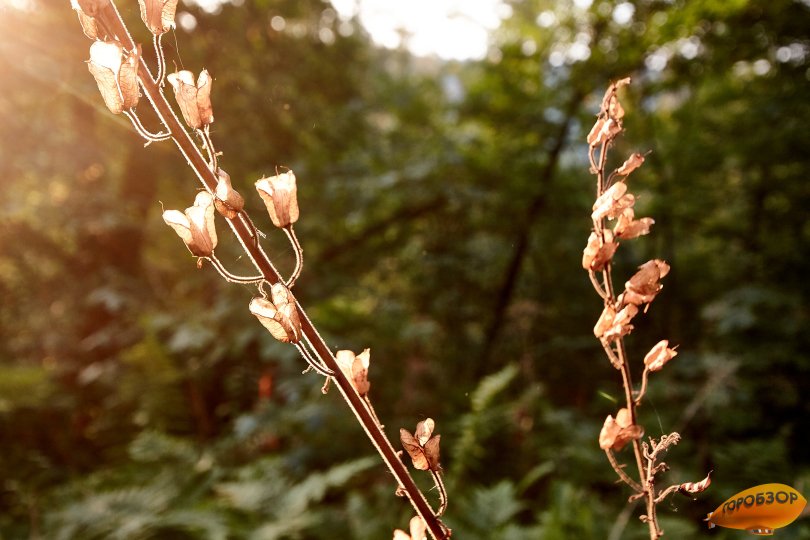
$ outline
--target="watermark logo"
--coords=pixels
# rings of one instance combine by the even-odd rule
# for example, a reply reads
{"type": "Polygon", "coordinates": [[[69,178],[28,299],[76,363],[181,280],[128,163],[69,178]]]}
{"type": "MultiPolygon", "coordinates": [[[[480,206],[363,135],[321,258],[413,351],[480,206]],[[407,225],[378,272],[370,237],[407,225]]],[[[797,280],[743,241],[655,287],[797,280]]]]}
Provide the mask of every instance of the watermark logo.
{"type": "Polygon", "coordinates": [[[793,488],[783,484],[773,483],[753,487],[736,494],[724,502],[714,511],[708,514],[706,520],[710,529],[716,526],[746,530],[755,535],[768,536],[773,534],[775,529],[787,526],[791,523],[800,515],[807,503],[806,499],[797,491],[793,488]]]}

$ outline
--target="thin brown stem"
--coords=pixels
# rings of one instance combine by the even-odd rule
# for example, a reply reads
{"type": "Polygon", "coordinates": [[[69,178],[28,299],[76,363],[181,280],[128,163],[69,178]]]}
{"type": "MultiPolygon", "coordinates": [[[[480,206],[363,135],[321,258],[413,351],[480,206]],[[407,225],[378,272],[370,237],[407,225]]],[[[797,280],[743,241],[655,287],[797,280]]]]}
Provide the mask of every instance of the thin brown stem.
{"type": "MultiPolygon", "coordinates": [[[[332,376],[341,395],[375,447],[400,488],[408,498],[417,514],[424,520],[431,535],[437,540],[449,539],[449,533],[432,510],[424,495],[418,487],[377,422],[340,369],[328,346],[319,334],[301,306],[296,303],[302,326],[302,331],[312,346],[312,352],[321,364],[333,372],[332,376]]],[[[182,126],[142,57],[137,71],[143,91],[158,117],[170,133],[178,149],[190,166],[205,189],[214,194],[217,182],[217,177],[193,140],[182,126]]],[[[282,282],[281,276],[257,241],[254,231],[244,219],[237,217],[226,221],[250,259],[268,283],[282,282]]],[[[98,17],[104,27],[130,50],[136,47],[113,0],[100,12],[98,17]]]]}
{"type": "Polygon", "coordinates": [[[303,250],[295,234],[292,223],[283,228],[284,231],[290,241],[294,251],[295,257],[295,267],[290,277],[286,283],[286,286],[291,289],[302,272],[303,266],[303,250]]]}
{"type": "Polygon", "coordinates": [[[641,485],[626,474],[623,469],[623,466],[619,465],[615,458],[615,456],[609,447],[605,452],[609,462],[619,477],[623,481],[635,491],[642,494],[644,490],[641,485]]]}

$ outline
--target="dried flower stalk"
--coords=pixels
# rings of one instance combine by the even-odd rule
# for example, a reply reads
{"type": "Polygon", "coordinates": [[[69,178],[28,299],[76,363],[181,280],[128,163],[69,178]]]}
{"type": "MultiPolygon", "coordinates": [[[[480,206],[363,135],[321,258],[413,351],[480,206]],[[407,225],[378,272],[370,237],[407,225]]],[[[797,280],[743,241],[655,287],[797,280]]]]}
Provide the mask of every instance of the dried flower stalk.
{"type": "Polygon", "coordinates": [[[629,190],[627,182],[630,175],[644,163],[644,155],[633,153],[613,173],[607,174],[608,152],[613,142],[623,131],[622,120],[626,112],[617,98],[617,91],[631,81],[627,78],[611,84],[604,95],[598,117],[587,138],[591,171],[596,177],[596,197],[591,216],[593,228],[583,252],[582,265],[587,272],[595,290],[603,301],[603,310],[593,329],[613,367],[620,371],[625,395],[625,405],[615,416],[608,415],[599,435],[599,443],[620,480],[634,491],[629,501],[644,499],[647,512],[640,519],[647,523],[651,540],[656,540],[664,534],[658,523],[656,506],[668,496],[676,492],[692,495],[705,490],[710,483],[709,477],[700,482],[675,485],[658,492],[655,485],[656,475],[669,467],[661,460],[663,452],[681,440],[678,433],[667,434],[657,440],[650,438],[648,442],[640,442],[645,430],[637,423],[637,410],[646,391],[649,372],[660,371],[677,353],[667,340],[662,340],[645,356],[641,388],[635,394],[624,339],[634,330],[633,321],[643,307],[644,314],[663,287],[661,281],[671,269],[666,262],[656,259],[644,263],[626,283],[624,291],[617,295],[614,287],[611,262],[620,242],[649,234],[654,219],[647,217],[636,219],[634,207],[637,198],[629,190]],[[615,457],[628,444],[632,446],[637,470],[637,479],[632,478],[615,457]],[[616,223],[610,228],[611,220],[616,223]]]}
{"type": "MultiPolygon", "coordinates": [[[[208,160],[180,122],[163,92],[165,61],[160,43],[161,35],[174,25],[173,16],[177,0],[141,0],[141,14],[154,36],[153,43],[157,57],[157,77],[153,76],[112,0],[71,0],[71,7],[76,10],[84,33],[92,39],[113,39],[121,48],[121,61],[133,67],[142,91],[166,132],[153,135],[146,130],[135,115],[135,95],[130,92],[129,79],[123,81],[114,68],[103,74],[99,87],[113,112],[123,112],[129,116],[137,132],[149,142],[171,139],[194,172],[205,190],[188,212],[170,212],[166,220],[180,236],[192,254],[198,258],[198,266],[206,259],[229,281],[257,282],[260,295],[251,302],[251,311],[280,340],[294,344],[313,370],[333,381],[397,482],[397,493],[408,497],[419,519],[412,523],[412,532],[421,531],[420,522],[434,539],[444,540],[450,537],[450,530],[441,523],[439,516],[446,502],[445,494],[440,511],[433,511],[384,432],[368,401],[367,372],[352,369],[352,376],[348,377],[290,290],[301,265],[301,248],[292,231],[292,224],[298,216],[298,207],[276,205],[293,204],[289,191],[273,204],[276,217],[287,217],[279,223],[296,248],[297,264],[292,278],[285,283],[260,244],[260,233],[242,207],[243,201],[230,184],[230,179],[217,165],[217,153],[208,129],[213,119],[210,97],[210,78],[205,71],[195,82],[187,75],[172,77],[181,110],[188,124],[199,138],[208,160]],[[221,213],[260,275],[255,278],[240,278],[227,272],[215,256],[216,232],[212,225],[214,207],[221,213]],[[265,283],[272,285],[270,300],[262,288],[265,283]]],[[[434,476],[438,475],[438,442],[429,445],[434,476]]]]}

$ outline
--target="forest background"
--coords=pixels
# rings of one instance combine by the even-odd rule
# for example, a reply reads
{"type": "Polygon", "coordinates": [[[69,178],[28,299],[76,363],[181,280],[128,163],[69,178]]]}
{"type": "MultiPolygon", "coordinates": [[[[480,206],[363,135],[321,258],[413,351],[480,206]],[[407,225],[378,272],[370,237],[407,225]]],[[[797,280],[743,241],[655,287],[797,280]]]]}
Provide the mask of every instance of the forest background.
{"type": "MultiPolygon", "coordinates": [[[[305,250],[305,270],[294,291],[332,347],[372,351],[371,396],[389,435],[430,415],[437,421],[450,499],[445,522],[463,539],[646,538],[598,443],[599,428],[622,397],[620,382],[591,332],[602,307],[580,265],[594,192],[584,143],[606,85],[628,74],[635,80],[623,95],[627,130],[614,155],[651,151],[643,168],[630,179],[639,214],[656,217],[653,233],[620,249],[616,272],[626,276],[647,259],[660,256],[673,265],[663,291],[627,342],[636,361],[662,337],[680,345],[678,358],[654,378],[639,420],[650,436],[679,430],[684,440],[667,455],[671,483],[697,480],[713,469],[713,486],[694,500],[677,495],[659,508],[667,538],[736,537],[728,531],[706,532],[700,519],[731,494],[759,483],[782,482],[810,494],[810,335],[808,331],[810,227],[810,4],[805,1],[685,0],[578,3],[536,0],[514,1],[484,60],[449,62],[376,47],[356,19],[343,20],[322,0],[250,0],[210,14],[180,3],[198,24],[166,41],[170,64],[213,74],[214,139],[236,188],[248,195],[253,181],[284,166],[296,171],[302,215],[296,228],[305,250]]],[[[124,119],[108,114],[85,64],[88,46],[68,2],[30,1],[28,10],[0,9],[0,538],[251,538],[387,538],[412,515],[338,395],[321,396],[319,377],[305,374],[295,351],[276,343],[247,311],[250,287],[225,283],[206,267],[201,271],[160,217],[163,208],[186,208],[197,184],[169,142],[145,147],[124,119]]],[[[138,41],[149,42],[133,0],[118,2],[138,41]]],[[[283,268],[292,268],[293,256],[282,237],[268,239],[268,250],[283,268]]],[[[810,538],[806,518],[778,533],[783,539],[810,538]]],[[[247,201],[254,217],[264,214],[255,196],[247,201]]]]}

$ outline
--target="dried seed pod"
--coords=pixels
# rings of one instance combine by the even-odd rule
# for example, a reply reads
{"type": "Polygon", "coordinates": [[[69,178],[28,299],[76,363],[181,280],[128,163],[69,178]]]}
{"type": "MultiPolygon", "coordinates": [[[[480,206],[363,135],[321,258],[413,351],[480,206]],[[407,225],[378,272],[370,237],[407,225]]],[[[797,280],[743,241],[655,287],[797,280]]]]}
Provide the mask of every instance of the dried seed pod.
{"type": "Polygon", "coordinates": [[[625,284],[625,291],[621,296],[621,302],[625,304],[633,304],[638,305],[651,303],[662,288],[660,280],[668,274],[670,267],[664,260],[655,259],[647,262],[640,266],[638,271],[625,284]]]}
{"type": "Polygon", "coordinates": [[[210,96],[212,80],[207,70],[202,70],[195,84],[193,73],[185,70],[167,75],[167,79],[174,89],[176,101],[188,126],[194,129],[199,129],[210,124],[214,121],[210,96]]]}
{"type": "Polygon", "coordinates": [[[617,223],[613,230],[615,236],[624,239],[632,239],[649,233],[651,227],[655,222],[652,218],[646,217],[647,218],[634,219],[634,212],[632,208],[625,208],[618,217],[617,223]]]}
{"type": "Polygon", "coordinates": [[[632,208],[635,202],[635,196],[626,192],[628,186],[623,182],[617,182],[605,191],[595,202],[592,208],[593,211],[591,217],[595,221],[605,218],[614,218],[622,213],[625,209],[632,208]]]}
{"type": "Polygon", "coordinates": [[[253,298],[249,305],[250,312],[258,318],[262,325],[278,340],[285,343],[298,343],[302,336],[300,318],[297,310],[294,296],[285,285],[279,282],[271,287],[271,297],[272,301],[262,297],[253,298]]]}
{"type": "Polygon", "coordinates": [[[366,396],[370,389],[370,383],[368,380],[368,371],[370,360],[370,349],[365,349],[361,354],[355,355],[352,351],[346,350],[339,350],[336,354],[336,360],[341,370],[361,397],[366,396]]]}
{"type": "Polygon", "coordinates": [[[418,516],[411,517],[409,524],[410,535],[399,529],[394,530],[393,540],[427,540],[427,529],[424,520],[418,516]]]}
{"type": "Polygon", "coordinates": [[[604,243],[601,239],[595,232],[590,233],[588,243],[583,251],[582,265],[584,269],[588,270],[599,271],[603,270],[606,264],[610,262],[618,247],[618,243],[613,242],[613,236],[612,232],[608,230],[604,230],[604,243]]]}
{"type": "Polygon", "coordinates": [[[71,6],[76,12],[84,33],[89,38],[95,40],[104,37],[99,32],[98,22],[96,18],[107,5],[109,5],[110,0],[71,0],[71,6]]]}
{"type": "Polygon", "coordinates": [[[424,421],[418,423],[414,435],[404,429],[400,429],[400,439],[403,447],[411,458],[415,468],[419,470],[431,470],[437,472],[441,470],[439,462],[440,452],[440,435],[433,436],[434,422],[429,418],[424,421]]]}
{"type": "Polygon", "coordinates": [[[234,219],[244,206],[244,199],[232,186],[230,177],[223,169],[218,169],[217,174],[218,179],[215,191],[216,196],[215,203],[215,207],[220,214],[229,219],[234,219]]]}
{"type": "Polygon", "coordinates": [[[610,415],[607,416],[599,435],[599,445],[603,449],[621,450],[628,443],[634,440],[641,438],[643,434],[643,430],[639,425],[632,424],[629,410],[625,408],[621,408],[617,414],[615,419],[610,415]]]}
{"type": "Polygon", "coordinates": [[[160,35],[167,32],[175,27],[175,14],[178,0],[139,0],[140,10],[141,17],[144,23],[154,35],[160,35]]]}
{"type": "Polygon", "coordinates": [[[627,176],[643,164],[645,160],[645,158],[642,154],[638,153],[634,153],[624,162],[620,168],[616,170],[616,174],[620,176],[627,176]]]}
{"type": "Polygon", "coordinates": [[[297,221],[299,214],[299,209],[297,201],[297,191],[296,178],[292,171],[288,171],[279,175],[260,179],[254,184],[265,204],[272,222],[276,227],[283,228],[297,221]]]}
{"type": "Polygon", "coordinates": [[[213,253],[218,241],[215,227],[213,198],[209,193],[202,191],[197,194],[194,205],[186,209],[184,213],[176,210],[168,210],[163,213],[163,220],[174,229],[184,242],[191,253],[198,257],[208,257],[213,253]]]}
{"type": "Polygon", "coordinates": [[[119,114],[123,111],[136,107],[140,96],[138,87],[137,72],[140,54],[140,49],[125,54],[122,45],[117,41],[95,41],[90,48],[90,59],[88,63],[88,69],[94,77],[107,107],[114,114],[119,114]]]}
{"type": "Polygon", "coordinates": [[[615,315],[610,323],[610,327],[605,330],[602,337],[609,342],[628,334],[635,328],[631,323],[632,319],[638,314],[638,307],[632,304],[629,304],[619,311],[615,315]]]}
{"type": "Polygon", "coordinates": [[[670,348],[668,345],[668,340],[661,340],[648,352],[644,359],[644,363],[649,371],[658,371],[662,369],[666,363],[678,354],[674,347],[670,348]]]}

